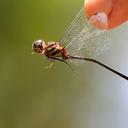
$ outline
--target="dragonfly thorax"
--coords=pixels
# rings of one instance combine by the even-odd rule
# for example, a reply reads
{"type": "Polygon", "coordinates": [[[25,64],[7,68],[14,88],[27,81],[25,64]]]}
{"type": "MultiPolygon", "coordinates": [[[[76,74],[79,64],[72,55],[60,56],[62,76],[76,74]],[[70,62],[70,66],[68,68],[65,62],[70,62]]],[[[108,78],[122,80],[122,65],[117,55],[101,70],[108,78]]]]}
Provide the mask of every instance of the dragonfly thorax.
{"type": "Polygon", "coordinates": [[[64,59],[64,60],[68,59],[68,55],[69,56],[67,51],[64,46],[62,46],[59,42],[55,42],[51,41],[52,42],[48,42],[47,46],[44,52],[44,55],[48,57],[49,58],[57,58],[58,57],[64,59]]]}

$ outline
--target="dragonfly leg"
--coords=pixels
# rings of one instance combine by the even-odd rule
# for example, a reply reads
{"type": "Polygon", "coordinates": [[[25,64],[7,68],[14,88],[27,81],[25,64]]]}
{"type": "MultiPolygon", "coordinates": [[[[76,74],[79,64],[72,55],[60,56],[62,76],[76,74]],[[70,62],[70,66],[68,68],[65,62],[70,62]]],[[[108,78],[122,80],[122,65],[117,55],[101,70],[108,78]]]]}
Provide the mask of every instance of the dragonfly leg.
{"type": "Polygon", "coordinates": [[[72,68],[72,67],[66,60],[55,57],[53,57],[50,59],[57,60],[63,62],[73,71],[75,70],[72,68]]]}
{"type": "Polygon", "coordinates": [[[51,64],[50,65],[45,67],[46,69],[50,69],[54,64],[55,62],[52,58],[48,58],[51,62],[51,64]]]}

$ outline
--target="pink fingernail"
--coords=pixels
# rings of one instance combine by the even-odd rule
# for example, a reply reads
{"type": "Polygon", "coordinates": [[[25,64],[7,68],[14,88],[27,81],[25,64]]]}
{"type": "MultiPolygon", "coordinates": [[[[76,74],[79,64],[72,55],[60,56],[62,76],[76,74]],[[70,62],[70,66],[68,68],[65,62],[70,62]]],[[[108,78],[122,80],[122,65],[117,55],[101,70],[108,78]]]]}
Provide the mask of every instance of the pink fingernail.
{"type": "Polygon", "coordinates": [[[100,12],[90,17],[89,22],[92,24],[96,27],[103,29],[108,29],[108,17],[104,12],[100,12]]]}

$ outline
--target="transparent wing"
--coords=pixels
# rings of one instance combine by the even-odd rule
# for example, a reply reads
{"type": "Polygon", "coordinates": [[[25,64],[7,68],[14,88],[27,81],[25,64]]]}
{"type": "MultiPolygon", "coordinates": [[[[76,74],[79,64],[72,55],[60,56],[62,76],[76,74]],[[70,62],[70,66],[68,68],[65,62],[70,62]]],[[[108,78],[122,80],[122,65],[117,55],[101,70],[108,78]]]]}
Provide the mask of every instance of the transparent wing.
{"type": "Polygon", "coordinates": [[[84,9],[82,8],[71,23],[67,30],[66,31],[64,36],[61,41],[61,43],[65,45],[68,51],[71,55],[77,56],[79,55],[89,57],[94,57],[100,54],[104,51],[109,48],[110,44],[109,41],[109,37],[108,32],[109,31],[105,30],[98,29],[92,26],[89,22],[84,13],[84,9]]]}

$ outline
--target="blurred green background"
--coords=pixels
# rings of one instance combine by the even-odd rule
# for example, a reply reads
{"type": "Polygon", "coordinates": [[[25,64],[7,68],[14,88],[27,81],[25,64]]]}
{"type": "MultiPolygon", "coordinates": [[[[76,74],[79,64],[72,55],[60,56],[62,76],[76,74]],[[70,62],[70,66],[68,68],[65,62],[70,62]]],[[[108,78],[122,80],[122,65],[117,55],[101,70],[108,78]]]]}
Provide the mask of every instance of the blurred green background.
{"type": "MultiPolygon", "coordinates": [[[[120,104],[116,110],[115,108],[117,105],[122,100],[121,97],[118,101],[119,87],[114,95],[118,97],[112,98],[114,89],[117,88],[116,83],[106,86],[106,82],[109,78],[107,73],[100,77],[104,77],[102,82],[98,82],[101,80],[93,79],[94,72],[96,71],[101,74],[105,71],[103,69],[99,72],[96,67],[87,65],[84,67],[85,73],[81,71],[81,73],[75,75],[63,64],[59,62],[55,64],[52,68],[47,70],[48,69],[43,68],[51,63],[44,57],[39,56],[31,54],[31,45],[34,40],[40,39],[44,39],[45,41],[56,40],[56,41],[60,40],[63,35],[65,30],[71,21],[83,4],[84,0],[71,1],[67,0],[63,1],[57,0],[49,0],[51,1],[43,0],[18,0],[4,0],[0,2],[0,128],[72,128],[109,128],[121,128],[120,125],[116,124],[120,118],[113,118],[116,117],[120,117],[120,114],[116,111],[118,111],[120,104]],[[111,89],[111,85],[113,85],[113,90],[111,89]],[[113,116],[109,113],[116,114],[113,116]],[[96,69],[94,71],[89,69],[96,69]],[[93,81],[92,86],[91,84],[92,80],[93,81]],[[112,117],[109,119],[110,115],[112,117]],[[90,77],[91,79],[87,79],[90,77]],[[106,98],[102,98],[105,96],[106,98]],[[107,102],[105,101],[107,98],[107,102]]],[[[125,123],[123,128],[128,125],[125,123]]],[[[115,82],[117,78],[113,77],[115,82]]],[[[124,122],[119,123],[124,125],[124,122]]],[[[128,116],[125,115],[123,119],[128,116]]]]}

